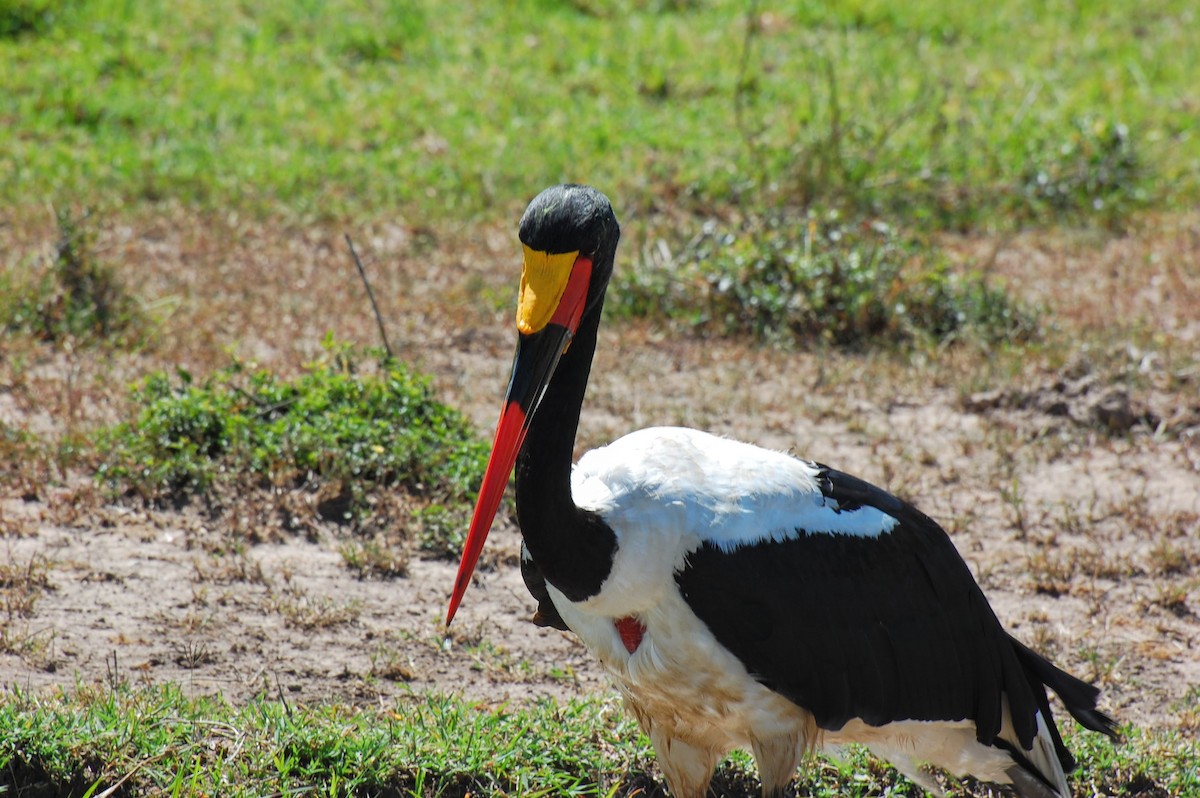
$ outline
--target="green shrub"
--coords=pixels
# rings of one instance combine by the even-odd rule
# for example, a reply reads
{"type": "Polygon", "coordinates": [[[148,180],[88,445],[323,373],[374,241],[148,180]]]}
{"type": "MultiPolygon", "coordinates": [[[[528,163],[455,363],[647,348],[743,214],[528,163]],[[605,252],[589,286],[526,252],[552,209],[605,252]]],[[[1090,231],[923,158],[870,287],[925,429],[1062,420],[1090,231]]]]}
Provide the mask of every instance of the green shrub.
{"type": "Polygon", "coordinates": [[[753,219],[735,232],[710,222],[675,255],[644,258],[637,268],[620,273],[615,290],[619,309],[632,316],[662,316],[711,335],[745,335],[771,342],[822,341],[843,346],[860,346],[876,341],[915,342],[921,340],[941,342],[969,335],[992,341],[1025,339],[1036,332],[1036,318],[979,275],[954,273],[938,251],[880,222],[850,221],[832,212],[795,219],[783,214],[753,219]]]}
{"type": "Polygon", "coordinates": [[[362,358],[350,350],[328,342],[328,356],[291,381],[236,361],[199,383],[187,372],[151,374],[132,393],[137,416],[103,433],[100,445],[103,454],[97,475],[113,488],[155,503],[182,504],[211,487],[267,487],[316,491],[334,487],[339,511],[352,519],[368,512],[367,494],[383,490],[402,491],[423,505],[443,503],[457,513],[468,509],[486,463],[487,447],[464,417],[436,399],[427,379],[395,361],[381,360],[378,370],[360,369],[362,358]]]}

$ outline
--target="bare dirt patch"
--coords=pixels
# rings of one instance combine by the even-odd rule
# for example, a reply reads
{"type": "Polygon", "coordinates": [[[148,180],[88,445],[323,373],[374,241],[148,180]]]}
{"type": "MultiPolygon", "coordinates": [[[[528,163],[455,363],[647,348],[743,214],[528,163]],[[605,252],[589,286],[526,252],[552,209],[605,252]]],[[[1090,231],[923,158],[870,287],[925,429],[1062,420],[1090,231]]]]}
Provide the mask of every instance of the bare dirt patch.
{"type": "MultiPolygon", "coordinates": [[[[1170,218],[1122,239],[1021,235],[1009,241],[952,241],[961,256],[979,258],[1020,292],[1045,303],[1061,343],[1017,354],[963,348],[907,356],[766,350],[738,343],[682,339],[645,324],[610,324],[604,331],[580,434],[580,450],[644,425],[684,424],[799,453],[884,484],[942,521],[1013,633],[1105,688],[1104,702],[1124,722],[1196,732],[1200,689],[1200,376],[1196,354],[1200,300],[1200,217],[1170,218]]],[[[527,624],[534,607],[514,566],[518,536],[509,523],[490,540],[494,566],[480,575],[449,635],[441,624],[455,564],[412,557],[404,578],[360,579],[341,556],[338,527],[314,520],[315,532],[251,544],[192,508],[173,513],[105,504],[84,474],[57,469],[52,457],[0,466],[0,592],[0,683],[40,689],[102,680],[175,681],[196,692],[221,692],[234,701],[261,694],[299,701],[378,701],[408,691],[445,690],[488,703],[607,690],[600,672],[571,636],[527,624]]],[[[52,350],[26,340],[0,342],[0,424],[54,445],[123,416],[126,384],[150,369],[180,366],[202,374],[223,363],[231,351],[286,373],[317,355],[325,332],[367,345],[375,341],[374,323],[336,226],[300,230],[169,212],[160,217],[125,220],[98,231],[100,254],[119,270],[158,321],[152,340],[136,353],[52,350]]],[[[428,231],[397,221],[349,228],[371,273],[399,355],[430,374],[446,400],[465,409],[484,435],[494,422],[511,357],[511,306],[519,255],[510,230],[428,231]]],[[[19,268],[54,236],[43,219],[0,224],[8,268],[19,268]]],[[[618,268],[632,268],[633,243],[619,257],[618,268]]]]}

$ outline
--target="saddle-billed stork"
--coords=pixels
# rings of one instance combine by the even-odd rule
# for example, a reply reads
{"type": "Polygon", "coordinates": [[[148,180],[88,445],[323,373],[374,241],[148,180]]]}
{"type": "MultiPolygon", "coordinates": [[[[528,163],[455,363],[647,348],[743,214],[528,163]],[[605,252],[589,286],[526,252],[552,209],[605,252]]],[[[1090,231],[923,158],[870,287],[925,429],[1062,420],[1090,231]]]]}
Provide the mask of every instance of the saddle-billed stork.
{"type": "Polygon", "coordinates": [[[522,572],[538,604],[535,622],[574,632],[601,661],[651,740],[671,790],[677,798],[702,798],[718,762],[733,748],[749,748],[757,762],[764,796],[781,796],[806,751],[859,742],[922,786],[938,791],[925,765],[1014,787],[1025,798],[1070,798],[1066,776],[1075,766],[1051,715],[1047,687],[1084,727],[1116,737],[1113,720],[1095,708],[1099,689],[1057,668],[1005,632],[945,531],[913,506],[868,483],[823,465],[690,429],[649,427],[572,461],[577,428],[620,231],[608,198],[591,187],[560,184],[534,198],[519,223],[524,253],[516,320],[519,335],[511,378],[448,610],[450,623],[469,583],[514,465],[517,520],[523,536],[522,572]]]}

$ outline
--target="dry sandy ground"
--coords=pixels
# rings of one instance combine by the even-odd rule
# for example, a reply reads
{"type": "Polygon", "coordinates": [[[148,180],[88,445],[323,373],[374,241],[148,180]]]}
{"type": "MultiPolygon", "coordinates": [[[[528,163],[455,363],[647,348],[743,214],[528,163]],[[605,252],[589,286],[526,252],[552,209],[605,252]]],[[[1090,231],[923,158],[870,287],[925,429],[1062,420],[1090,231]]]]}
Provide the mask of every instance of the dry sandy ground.
{"type": "MultiPolygon", "coordinates": [[[[581,449],[650,424],[684,424],[799,453],[887,486],[942,521],[1010,630],[1075,673],[1103,684],[1103,704],[1121,720],[1145,726],[1200,731],[1200,228],[1200,217],[1162,219],[1125,237],[1089,235],[946,242],[961,258],[984,264],[1021,293],[1046,304],[1059,334],[1079,343],[1020,356],[961,348],[911,357],[765,350],[740,343],[694,341],[644,324],[611,323],[605,331],[581,428],[581,449]]],[[[596,666],[570,635],[529,625],[533,605],[514,566],[518,538],[509,521],[491,537],[494,567],[480,574],[449,634],[441,624],[455,564],[412,558],[407,578],[359,580],[338,553],[337,529],[232,549],[210,545],[229,536],[199,511],[161,512],[98,502],[84,474],[45,479],[11,466],[0,485],[0,563],[7,563],[6,606],[0,606],[0,684],[41,689],[92,681],[176,682],[197,693],[219,692],[236,702],[261,693],[301,701],[377,702],[408,691],[444,691],[487,703],[592,694],[608,689],[596,666]],[[29,605],[14,606],[17,580],[25,586],[29,605]]],[[[120,417],[125,384],[147,369],[180,364],[203,374],[227,348],[287,372],[313,356],[325,331],[370,345],[376,334],[336,229],[280,230],[231,218],[198,220],[179,213],[104,228],[98,246],[163,320],[154,346],[133,355],[59,352],[7,343],[0,350],[0,423],[53,437],[120,417]]],[[[510,301],[518,265],[515,235],[500,228],[469,242],[396,222],[351,230],[369,265],[399,353],[433,375],[440,391],[485,430],[493,424],[510,363],[510,301]]],[[[0,225],[10,266],[49,245],[50,233],[36,223],[0,225]]],[[[637,239],[626,245],[617,268],[632,268],[637,239]]]]}

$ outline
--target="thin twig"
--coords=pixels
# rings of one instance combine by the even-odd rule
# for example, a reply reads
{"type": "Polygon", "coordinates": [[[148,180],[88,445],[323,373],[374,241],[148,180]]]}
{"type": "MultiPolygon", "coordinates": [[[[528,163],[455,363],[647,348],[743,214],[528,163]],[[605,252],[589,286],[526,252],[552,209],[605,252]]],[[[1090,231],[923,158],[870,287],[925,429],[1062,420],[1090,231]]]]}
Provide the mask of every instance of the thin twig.
{"type": "Polygon", "coordinates": [[[362,263],[355,249],[349,234],[345,234],[345,239],[361,279],[364,285],[375,317],[386,354],[389,361],[394,361],[395,359],[389,343],[384,323],[371,286],[362,263]]]}
{"type": "Polygon", "coordinates": [[[173,753],[181,753],[195,747],[195,743],[188,743],[178,749],[170,748],[160,753],[140,761],[126,774],[110,787],[96,794],[93,798],[109,798],[115,793],[129,780],[145,767],[156,762],[173,753]]]}
{"type": "Polygon", "coordinates": [[[844,182],[849,182],[848,168],[843,153],[842,110],[836,69],[834,61],[827,52],[822,51],[822,58],[829,95],[830,130],[829,139],[833,149],[834,167],[838,169],[844,182]]]}
{"type": "Polygon", "coordinates": [[[747,105],[752,102],[751,93],[756,94],[758,90],[756,83],[752,86],[750,74],[752,52],[754,43],[760,32],[759,4],[758,0],[752,0],[746,10],[744,35],[738,61],[738,68],[733,96],[734,106],[735,125],[738,130],[755,166],[760,172],[756,176],[760,183],[766,183],[760,144],[761,127],[758,131],[751,131],[747,119],[747,105]]]}
{"type": "MultiPolygon", "coordinates": [[[[293,720],[292,711],[284,693],[276,671],[274,675],[276,683],[278,697],[284,709],[286,715],[289,721],[293,720]]],[[[353,253],[353,249],[351,245],[351,250],[353,253]]]]}

